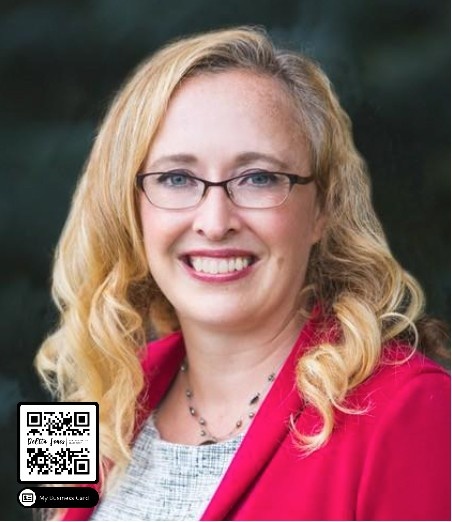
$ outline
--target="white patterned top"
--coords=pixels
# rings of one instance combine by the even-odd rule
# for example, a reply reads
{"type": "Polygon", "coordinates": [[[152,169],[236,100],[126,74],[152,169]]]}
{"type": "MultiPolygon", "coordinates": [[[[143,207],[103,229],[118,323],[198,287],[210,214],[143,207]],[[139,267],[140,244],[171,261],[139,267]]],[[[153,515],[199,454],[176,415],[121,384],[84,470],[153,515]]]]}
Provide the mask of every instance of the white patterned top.
{"type": "Polygon", "coordinates": [[[155,426],[151,415],[145,423],[135,442],[132,452],[132,460],[122,480],[117,487],[104,497],[93,514],[91,520],[199,520],[206,508],[244,437],[243,433],[229,440],[215,444],[200,446],[185,445],[172,443],[162,440],[155,426]]]}

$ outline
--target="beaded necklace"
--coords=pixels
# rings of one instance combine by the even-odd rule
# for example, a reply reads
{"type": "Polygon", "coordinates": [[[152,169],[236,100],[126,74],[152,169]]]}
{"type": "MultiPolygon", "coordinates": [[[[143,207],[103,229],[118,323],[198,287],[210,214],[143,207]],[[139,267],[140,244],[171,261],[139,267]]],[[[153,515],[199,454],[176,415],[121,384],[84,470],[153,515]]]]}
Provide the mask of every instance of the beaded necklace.
{"type": "Polygon", "coordinates": [[[201,445],[214,444],[230,438],[241,431],[255,416],[257,408],[266,389],[275,379],[276,372],[273,372],[267,376],[266,383],[263,390],[254,394],[248,402],[248,406],[245,412],[238,418],[233,427],[228,433],[219,436],[212,433],[209,428],[207,420],[201,415],[194,402],[194,394],[193,389],[190,383],[188,372],[188,364],[185,360],[181,366],[180,370],[184,377],[186,383],[185,394],[187,400],[190,416],[198,423],[200,430],[200,435],[202,439],[201,445]]]}

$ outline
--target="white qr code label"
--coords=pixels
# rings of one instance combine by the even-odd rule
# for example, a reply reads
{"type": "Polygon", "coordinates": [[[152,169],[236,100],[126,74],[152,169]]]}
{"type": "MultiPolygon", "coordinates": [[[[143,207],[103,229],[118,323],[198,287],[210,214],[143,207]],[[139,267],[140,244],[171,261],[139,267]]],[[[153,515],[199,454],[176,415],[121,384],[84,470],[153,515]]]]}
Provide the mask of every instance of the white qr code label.
{"type": "Polygon", "coordinates": [[[18,403],[18,482],[57,483],[98,483],[98,403],[69,403],[18,403]]]}

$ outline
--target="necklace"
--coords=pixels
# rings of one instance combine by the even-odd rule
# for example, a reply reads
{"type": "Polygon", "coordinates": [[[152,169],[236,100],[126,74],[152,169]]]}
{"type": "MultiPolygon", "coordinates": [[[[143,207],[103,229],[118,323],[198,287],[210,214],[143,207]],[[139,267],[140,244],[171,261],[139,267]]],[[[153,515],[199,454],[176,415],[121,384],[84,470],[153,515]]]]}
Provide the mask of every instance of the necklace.
{"type": "Polygon", "coordinates": [[[218,443],[231,437],[242,430],[245,426],[247,422],[251,422],[255,415],[262,396],[267,387],[275,380],[275,371],[268,375],[265,387],[261,391],[254,394],[248,402],[247,411],[242,414],[235,423],[233,428],[226,434],[221,436],[213,435],[209,428],[207,420],[201,415],[194,403],[194,393],[189,381],[188,370],[188,363],[184,361],[180,369],[185,378],[186,384],[185,394],[188,404],[188,409],[191,417],[199,424],[202,441],[200,445],[205,445],[218,443]]]}

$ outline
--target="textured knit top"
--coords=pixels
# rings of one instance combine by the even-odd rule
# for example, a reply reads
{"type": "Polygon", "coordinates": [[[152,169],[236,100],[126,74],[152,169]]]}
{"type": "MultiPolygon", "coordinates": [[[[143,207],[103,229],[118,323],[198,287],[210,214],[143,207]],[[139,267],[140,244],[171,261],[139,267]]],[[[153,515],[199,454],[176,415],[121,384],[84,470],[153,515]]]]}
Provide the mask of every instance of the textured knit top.
{"type": "Polygon", "coordinates": [[[200,446],[185,445],[172,443],[162,440],[150,415],[134,444],[131,462],[122,480],[117,487],[105,496],[92,516],[91,520],[199,520],[213,495],[243,438],[243,434],[223,442],[215,444],[200,446]]]}

